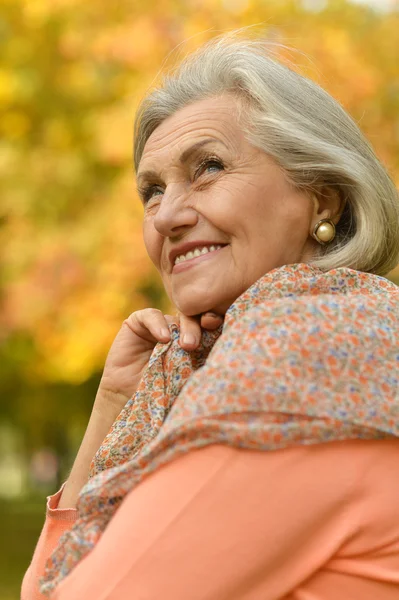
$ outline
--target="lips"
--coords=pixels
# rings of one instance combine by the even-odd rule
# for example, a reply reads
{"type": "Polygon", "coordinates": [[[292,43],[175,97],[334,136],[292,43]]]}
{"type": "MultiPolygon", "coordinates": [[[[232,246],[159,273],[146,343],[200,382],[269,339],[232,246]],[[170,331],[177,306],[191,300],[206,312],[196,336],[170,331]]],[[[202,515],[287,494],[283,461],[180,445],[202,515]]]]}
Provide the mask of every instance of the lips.
{"type": "Polygon", "coordinates": [[[222,246],[226,246],[227,244],[223,242],[212,240],[192,240],[194,241],[184,243],[177,246],[173,248],[169,254],[169,258],[172,269],[173,269],[176,257],[182,255],[183,255],[192,250],[206,246],[207,247],[219,245],[222,246]]]}
{"type": "Polygon", "coordinates": [[[175,275],[184,272],[189,269],[193,268],[202,263],[208,263],[208,261],[213,260],[213,258],[225,249],[228,245],[219,246],[219,248],[201,255],[185,260],[174,265],[171,272],[175,275]]]}

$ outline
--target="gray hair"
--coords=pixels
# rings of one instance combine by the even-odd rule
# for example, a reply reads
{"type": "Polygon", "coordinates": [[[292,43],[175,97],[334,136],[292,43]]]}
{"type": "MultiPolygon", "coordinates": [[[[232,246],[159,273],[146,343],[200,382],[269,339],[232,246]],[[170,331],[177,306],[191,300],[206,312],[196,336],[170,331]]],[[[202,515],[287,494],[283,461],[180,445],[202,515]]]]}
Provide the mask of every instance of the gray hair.
{"type": "Polygon", "coordinates": [[[311,192],[326,186],[338,192],[344,203],[344,209],[336,228],[336,238],[329,244],[321,247],[309,263],[325,271],[339,267],[347,267],[384,276],[399,263],[399,198],[395,185],[357,125],[337,101],[318,85],[272,58],[264,40],[238,39],[230,34],[215,38],[190,55],[173,71],[164,77],[161,85],[143,100],[136,114],[134,163],[137,171],[146,142],[155,129],[167,118],[183,107],[200,100],[225,94],[233,94],[248,106],[243,127],[249,141],[270,156],[282,167],[292,184],[299,189],[311,192]]]}

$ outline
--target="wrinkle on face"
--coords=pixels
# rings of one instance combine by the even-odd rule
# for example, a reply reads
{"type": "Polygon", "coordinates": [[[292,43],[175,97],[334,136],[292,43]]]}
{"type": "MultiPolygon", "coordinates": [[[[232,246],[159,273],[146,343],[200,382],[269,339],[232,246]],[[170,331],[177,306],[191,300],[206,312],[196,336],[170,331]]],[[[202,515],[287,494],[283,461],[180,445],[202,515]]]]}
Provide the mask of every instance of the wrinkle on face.
{"type": "Polygon", "coordinates": [[[162,194],[156,194],[146,207],[143,225],[144,238],[148,254],[160,273],[169,297],[184,314],[199,314],[207,310],[226,311],[234,300],[264,274],[273,268],[298,261],[307,242],[312,203],[305,193],[294,189],[283,170],[267,155],[249,142],[239,119],[239,105],[233,96],[223,96],[199,101],[180,110],[160,124],[146,142],[137,176],[146,171],[155,171],[158,181],[162,183],[162,194]],[[170,249],[184,240],[217,240],[229,244],[218,256],[180,274],[174,274],[168,258],[170,249]],[[183,152],[193,145],[207,138],[215,139],[215,143],[206,146],[206,151],[219,156],[226,168],[195,180],[191,161],[182,166],[180,159],[183,152]]]}
{"type": "MultiPolygon", "coordinates": [[[[236,131],[233,125],[225,122],[226,112],[225,107],[217,107],[210,113],[206,113],[200,108],[194,108],[189,116],[183,122],[179,122],[178,113],[167,119],[153,132],[145,146],[139,168],[138,179],[142,170],[156,169],[160,167],[160,175],[164,174],[168,167],[179,164],[179,158],[185,148],[203,138],[208,136],[223,143],[234,159],[238,150],[240,140],[237,139],[236,131]]],[[[231,107],[232,115],[237,112],[237,106],[231,98],[226,98],[225,102],[231,107]]]]}

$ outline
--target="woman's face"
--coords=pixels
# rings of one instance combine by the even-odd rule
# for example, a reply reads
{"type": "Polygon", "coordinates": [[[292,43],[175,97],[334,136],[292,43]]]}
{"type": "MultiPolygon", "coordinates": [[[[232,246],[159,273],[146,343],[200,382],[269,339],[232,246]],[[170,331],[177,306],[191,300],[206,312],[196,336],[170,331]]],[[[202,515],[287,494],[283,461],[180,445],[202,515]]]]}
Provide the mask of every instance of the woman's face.
{"type": "Polygon", "coordinates": [[[163,122],[150,136],[145,146],[138,172],[138,185],[145,208],[143,229],[146,248],[151,259],[160,273],[168,295],[180,311],[189,316],[198,315],[206,311],[224,314],[232,303],[261,276],[276,267],[299,262],[306,262],[312,255],[317,242],[310,237],[311,225],[328,214],[320,211],[309,196],[296,190],[287,181],[283,171],[262,151],[253,147],[246,139],[239,121],[237,100],[227,95],[196,102],[180,110],[163,122]]]}

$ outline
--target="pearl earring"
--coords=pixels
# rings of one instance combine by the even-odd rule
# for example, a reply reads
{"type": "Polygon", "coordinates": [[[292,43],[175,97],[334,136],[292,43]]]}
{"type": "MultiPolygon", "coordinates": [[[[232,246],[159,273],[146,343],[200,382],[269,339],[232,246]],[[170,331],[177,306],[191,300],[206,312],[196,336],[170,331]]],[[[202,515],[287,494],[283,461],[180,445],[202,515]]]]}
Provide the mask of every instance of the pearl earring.
{"type": "Polygon", "coordinates": [[[335,237],[336,232],[334,222],[330,219],[322,219],[315,225],[311,234],[313,238],[317,240],[321,245],[325,245],[331,242],[335,237]]]}

